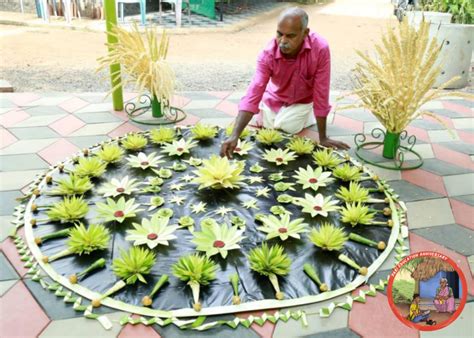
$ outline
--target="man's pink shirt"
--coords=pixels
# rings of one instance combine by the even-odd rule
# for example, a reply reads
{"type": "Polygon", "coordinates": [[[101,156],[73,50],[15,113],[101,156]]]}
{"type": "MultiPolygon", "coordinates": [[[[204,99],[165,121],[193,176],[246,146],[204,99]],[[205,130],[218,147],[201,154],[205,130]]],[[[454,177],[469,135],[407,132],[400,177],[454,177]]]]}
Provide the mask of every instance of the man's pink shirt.
{"type": "Polygon", "coordinates": [[[286,59],[281,53],[277,42],[274,38],[263,51],[258,55],[256,72],[246,94],[240,101],[239,110],[251,112],[255,114],[259,113],[259,104],[262,100],[271,110],[277,113],[281,107],[301,103],[313,103],[313,109],[315,117],[326,117],[331,109],[329,102],[330,82],[330,51],[327,41],[316,33],[310,32],[304,40],[302,48],[295,59],[286,59]]]}

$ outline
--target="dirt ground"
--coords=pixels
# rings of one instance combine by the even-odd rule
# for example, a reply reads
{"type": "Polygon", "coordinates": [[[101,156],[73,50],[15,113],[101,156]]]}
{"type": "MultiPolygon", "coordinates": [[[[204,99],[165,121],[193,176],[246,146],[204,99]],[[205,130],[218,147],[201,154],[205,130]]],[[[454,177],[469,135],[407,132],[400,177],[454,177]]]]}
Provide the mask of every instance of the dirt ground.
{"type": "MultiPolygon", "coordinates": [[[[105,53],[105,33],[12,26],[1,26],[0,41],[1,54],[0,77],[7,80],[14,85],[16,91],[67,91],[71,92],[90,91],[104,91],[108,89],[108,82],[99,81],[100,75],[95,73],[96,59],[105,53]]],[[[235,33],[197,33],[171,36],[170,50],[168,58],[176,71],[181,90],[244,90],[253,74],[257,54],[275,34],[277,17],[276,15],[235,33]]],[[[334,14],[324,14],[320,5],[305,6],[310,18],[310,28],[321,34],[329,41],[332,55],[332,89],[349,89],[351,84],[349,72],[357,60],[354,49],[372,50],[374,41],[379,40],[381,33],[393,19],[353,16],[334,14]]]]}

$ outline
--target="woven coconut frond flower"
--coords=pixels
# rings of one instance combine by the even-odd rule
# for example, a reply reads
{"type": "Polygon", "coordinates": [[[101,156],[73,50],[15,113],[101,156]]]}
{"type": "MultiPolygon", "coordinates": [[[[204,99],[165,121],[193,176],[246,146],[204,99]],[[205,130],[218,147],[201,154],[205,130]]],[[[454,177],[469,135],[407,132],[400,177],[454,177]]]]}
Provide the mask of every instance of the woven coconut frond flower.
{"type": "Polygon", "coordinates": [[[158,156],[157,153],[153,152],[149,154],[148,155],[142,152],[140,152],[137,156],[133,155],[130,155],[127,159],[129,165],[133,168],[140,168],[143,170],[145,170],[149,168],[157,168],[159,164],[164,162],[164,160],[162,160],[163,156],[158,156]]]}
{"type": "Polygon", "coordinates": [[[109,182],[104,183],[100,189],[99,187],[99,194],[101,194],[105,197],[116,197],[122,195],[130,195],[140,190],[138,188],[139,184],[136,179],[130,179],[127,175],[120,180],[114,178],[109,182]]]}
{"type": "Polygon", "coordinates": [[[105,222],[116,221],[121,223],[127,218],[135,217],[137,212],[144,210],[140,209],[140,205],[134,203],[136,199],[132,199],[126,200],[122,196],[117,202],[110,198],[107,198],[107,204],[99,202],[96,203],[98,213],[100,218],[102,218],[105,222]]]}
{"type": "Polygon", "coordinates": [[[334,167],[333,174],[334,176],[344,181],[358,181],[361,177],[362,174],[359,167],[351,166],[350,164],[346,163],[342,165],[335,168],[334,167]]]}
{"type": "Polygon", "coordinates": [[[372,56],[358,51],[357,53],[362,60],[356,64],[354,71],[355,83],[355,90],[352,92],[360,98],[360,103],[354,106],[363,107],[371,111],[380,122],[391,133],[401,133],[411,121],[423,115],[429,116],[444,124],[434,113],[422,110],[421,106],[428,102],[447,96],[457,96],[472,97],[472,94],[442,91],[459,78],[457,77],[452,79],[432,90],[438,76],[441,72],[443,66],[436,64],[441,48],[436,38],[429,38],[430,24],[423,21],[417,29],[404,20],[396,29],[388,29],[382,39],[381,44],[375,45],[376,55],[372,56]]]}
{"type": "Polygon", "coordinates": [[[324,187],[333,182],[335,180],[332,178],[330,178],[332,172],[323,172],[322,166],[315,169],[308,165],[306,169],[300,167],[298,171],[297,170],[297,175],[293,176],[297,181],[297,183],[301,184],[304,189],[310,188],[316,191],[321,187],[324,187]]]}
{"type": "Polygon", "coordinates": [[[316,164],[323,167],[328,168],[333,168],[345,161],[335,154],[331,148],[328,148],[326,149],[319,150],[313,153],[313,158],[316,164]]]}
{"type": "Polygon", "coordinates": [[[216,136],[218,129],[214,126],[204,124],[200,123],[197,123],[191,128],[191,132],[193,136],[193,138],[199,140],[203,140],[213,138],[216,136]]]}
{"type": "Polygon", "coordinates": [[[110,231],[101,224],[91,224],[87,228],[81,223],[68,231],[69,238],[67,242],[67,249],[61,251],[51,256],[43,256],[43,262],[48,263],[63,257],[74,254],[80,255],[85,254],[89,254],[94,251],[107,249],[110,238],[110,231]]]}
{"type": "Polygon", "coordinates": [[[164,127],[163,126],[156,129],[152,129],[150,132],[150,138],[153,143],[160,144],[171,142],[173,141],[176,135],[175,129],[174,128],[164,127]]]}
{"type": "Polygon", "coordinates": [[[251,143],[247,141],[242,141],[240,138],[233,152],[241,156],[248,155],[248,153],[253,147],[252,143],[251,143]]]}
{"type": "Polygon", "coordinates": [[[289,149],[285,149],[277,148],[279,149],[274,149],[266,150],[264,156],[263,154],[263,158],[269,162],[275,163],[277,166],[282,165],[286,165],[289,161],[293,161],[296,157],[296,155],[294,152],[290,152],[289,149]]]}
{"type": "Polygon", "coordinates": [[[195,177],[192,182],[200,184],[199,189],[202,189],[210,187],[216,189],[229,188],[233,189],[238,188],[242,185],[245,178],[242,174],[245,166],[244,162],[240,161],[231,161],[226,157],[221,157],[213,154],[209,159],[203,160],[203,165],[194,171],[195,177]]]}
{"type": "MultiPolygon", "coordinates": [[[[244,128],[239,137],[241,139],[245,138],[251,135],[251,131],[250,131],[246,128],[244,128]]],[[[226,136],[231,136],[233,132],[234,126],[233,124],[232,124],[227,127],[226,128],[226,136]]]]}
{"type": "Polygon", "coordinates": [[[135,151],[142,150],[148,143],[148,141],[146,137],[138,133],[129,133],[125,138],[121,140],[121,145],[126,149],[131,151],[135,151]]]}
{"type": "Polygon", "coordinates": [[[155,28],[146,27],[144,36],[140,32],[138,27],[135,23],[130,31],[119,26],[115,26],[110,34],[117,39],[116,43],[107,44],[109,51],[108,55],[98,59],[99,65],[99,71],[106,69],[110,66],[116,64],[120,64],[123,72],[128,76],[123,78],[121,82],[117,82],[120,78],[120,72],[112,74],[115,85],[110,92],[111,93],[121,86],[126,87],[127,84],[133,84],[140,93],[148,92],[160,102],[167,105],[170,101],[173,95],[175,87],[175,75],[171,67],[165,60],[167,55],[169,40],[165,33],[160,36],[155,28]]]}
{"type": "Polygon", "coordinates": [[[342,185],[338,190],[335,196],[348,203],[359,202],[365,202],[369,200],[369,190],[362,187],[359,183],[355,182],[350,182],[348,189],[342,185]]]}
{"type": "Polygon", "coordinates": [[[163,245],[168,246],[170,240],[173,240],[177,238],[173,233],[179,227],[174,225],[169,225],[169,218],[161,217],[157,214],[154,214],[150,220],[143,218],[141,224],[133,223],[134,230],[127,230],[126,240],[133,241],[135,246],[146,244],[151,249],[152,249],[159,245],[163,245]]]}
{"type": "Polygon", "coordinates": [[[103,175],[106,170],[107,163],[103,162],[100,158],[96,157],[80,157],[78,164],[74,168],[73,173],[81,178],[86,176],[91,177],[99,177],[103,175]]]}
{"type": "Polygon", "coordinates": [[[170,156],[176,155],[177,156],[182,156],[183,154],[187,154],[189,153],[191,148],[195,147],[198,144],[197,141],[190,140],[186,140],[183,138],[178,141],[173,141],[172,143],[168,143],[162,146],[162,151],[170,156]]]}
{"type": "Polygon", "coordinates": [[[267,129],[263,128],[258,131],[258,132],[256,136],[257,141],[264,144],[269,145],[276,143],[277,143],[283,140],[283,136],[278,130],[274,129],[267,129]]]}
{"type": "Polygon", "coordinates": [[[348,237],[344,230],[333,225],[333,224],[325,222],[317,229],[313,228],[308,237],[314,245],[324,250],[331,251],[336,251],[341,250],[348,239],[348,237]]]}
{"type": "Polygon", "coordinates": [[[236,227],[229,227],[225,224],[218,225],[217,223],[205,224],[201,223],[201,232],[193,232],[194,238],[192,242],[197,245],[196,250],[205,252],[207,257],[210,257],[217,254],[220,254],[222,258],[226,258],[229,250],[240,249],[239,242],[246,237],[242,236],[244,230],[240,230],[236,227]]]}
{"type": "Polygon", "coordinates": [[[57,187],[46,193],[52,195],[82,195],[89,191],[94,187],[90,180],[88,176],[80,177],[71,173],[67,178],[60,179],[57,183],[57,187]]]}
{"type": "Polygon", "coordinates": [[[51,221],[59,221],[62,223],[70,222],[78,220],[84,217],[88,213],[89,209],[87,202],[81,197],[72,196],[70,197],[66,197],[60,202],[54,204],[46,213],[48,217],[51,221]]]}
{"type": "Polygon", "coordinates": [[[306,193],[304,198],[293,198],[293,204],[303,207],[302,212],[309,213],[313,217],[317,217],[315,216],[320,215],[323,217],[327,217],[329,212],[335,211],[339,209],[338,202],[338,200],[334,200],[329,196],[325,197],[320,193],[315,196],[306,193]]]}
{"type": "Polygon", "coordinates": [[[276,298],[280,300],[284,298],[283,294],[280,290],[277,276],[285,276],[290,272],[291,260],[286,254],[280,245],[275,245],[270,247],[264,242],[261,247],[257,247],[251,250],[248,257],[250,264],[250,268],[260,274],[266,276],[268,276],[276,292],[276,298]]]}
{"type": "Polygon", "coordinates": [[[300,233],[308,232],[308,224],[304,223],[304,219],[302,218],[291,220],[289,214],[285,213],[278,218],[272,215],[266,216],[261,219],[263,226],[258,227],[257,229],[267,234],[266,239],[268,240],[273,238],[278,237],[283,241],[290,237],[300,239],[300,233]]]}
{"type": "Polygon", "coordinates": [[[313,141],[305,137],[300,137],[296,136],[292,138],[292,140],[288,143],[287,147],[294,152],[299,155],[306,154],[311,154],[314,149],[315,145],[313,141]]]}
{"type": "Polygon", "coordinates": [[[352,226],[356,226],[358,224],[370,224],[373,220],[376,212],[370,212],[368,207],[363,205],[360,203],[346,203],[346,206],[341,208],[340,213],[342,217],[342,221],[346,223],[350,223],[352,226]]]}
{"type": "Polygon", "coordinates": [[[103,162],[108,163],[114,163],[119,162],[122,158],[124,154],[124,153],[123,149],[119,146],[115,144],[106,144],[96,153],[97,157],[101,159],[103,162]]]}
{"type": "Polygon", "coordinates": [[[143,276],[149,274],[156,261],[156,254],[146,248],[136,247],[131,247],[128,252],[123,250],[120,251],[120,258],[113,259],[112,268],[114,273],[128,284],[134,284],[138,280],[146,284],[147,282],[143,276]]]}
{"type": "Polygon", "coordinates": [[[182,257],[172,267],[173,274],[178,278],[188,284],[192,290],[194,302],[193,308],[197,311],[201,311],[201,305],[199,301],[200,285],[207,285],[216,278],[215,273],[217,269],[217,266],[210,258],[196,254],[186,256],[182,257]]]}

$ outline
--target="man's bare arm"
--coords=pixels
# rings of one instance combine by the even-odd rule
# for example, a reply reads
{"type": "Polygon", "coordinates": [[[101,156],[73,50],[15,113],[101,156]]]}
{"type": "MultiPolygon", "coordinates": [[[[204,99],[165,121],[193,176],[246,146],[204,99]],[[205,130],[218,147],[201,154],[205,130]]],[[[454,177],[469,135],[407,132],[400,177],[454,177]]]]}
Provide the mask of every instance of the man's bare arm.
{"type": "Polygon", "coordinates": [[[333,140],[327,137],[326,130],[327,118],[325,117],[316,117],[319,136],[320,142],[320,144],[327,147],[343,149],[346,150],[350,148],[350,146],[343,142],[335,140],[333,140]]]}
{"type": "Polygon", "coordinates": [[[233,130],[231,136],[224,141],[221,147],[220,155],[225,156],[230,159],[233,157],[233,153],[236,146],[241,133],[247,125],[254,115],[253,113],[246,111],[240,111],[236,119],[233,130]]]}

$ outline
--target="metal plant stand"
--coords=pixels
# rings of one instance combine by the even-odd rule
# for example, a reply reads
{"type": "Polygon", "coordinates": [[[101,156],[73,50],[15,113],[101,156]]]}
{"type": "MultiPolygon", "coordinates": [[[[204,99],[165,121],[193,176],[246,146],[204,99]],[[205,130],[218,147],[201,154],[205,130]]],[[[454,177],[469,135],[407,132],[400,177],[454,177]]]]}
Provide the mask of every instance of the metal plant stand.
{"type": "Polygon", "coordinates": [[[162,106],[160,102],[155,98],[152,99],[150,95],[141,95],[137,100],[126,103],[124,109],[130,119],[136,123],[148,125],[163,125],[176,123],[185,119],[187,115],[183,110],[172,106],[162,106]],[[151,118],[143,115],[151,110],[152,115],[151,118]]]}

